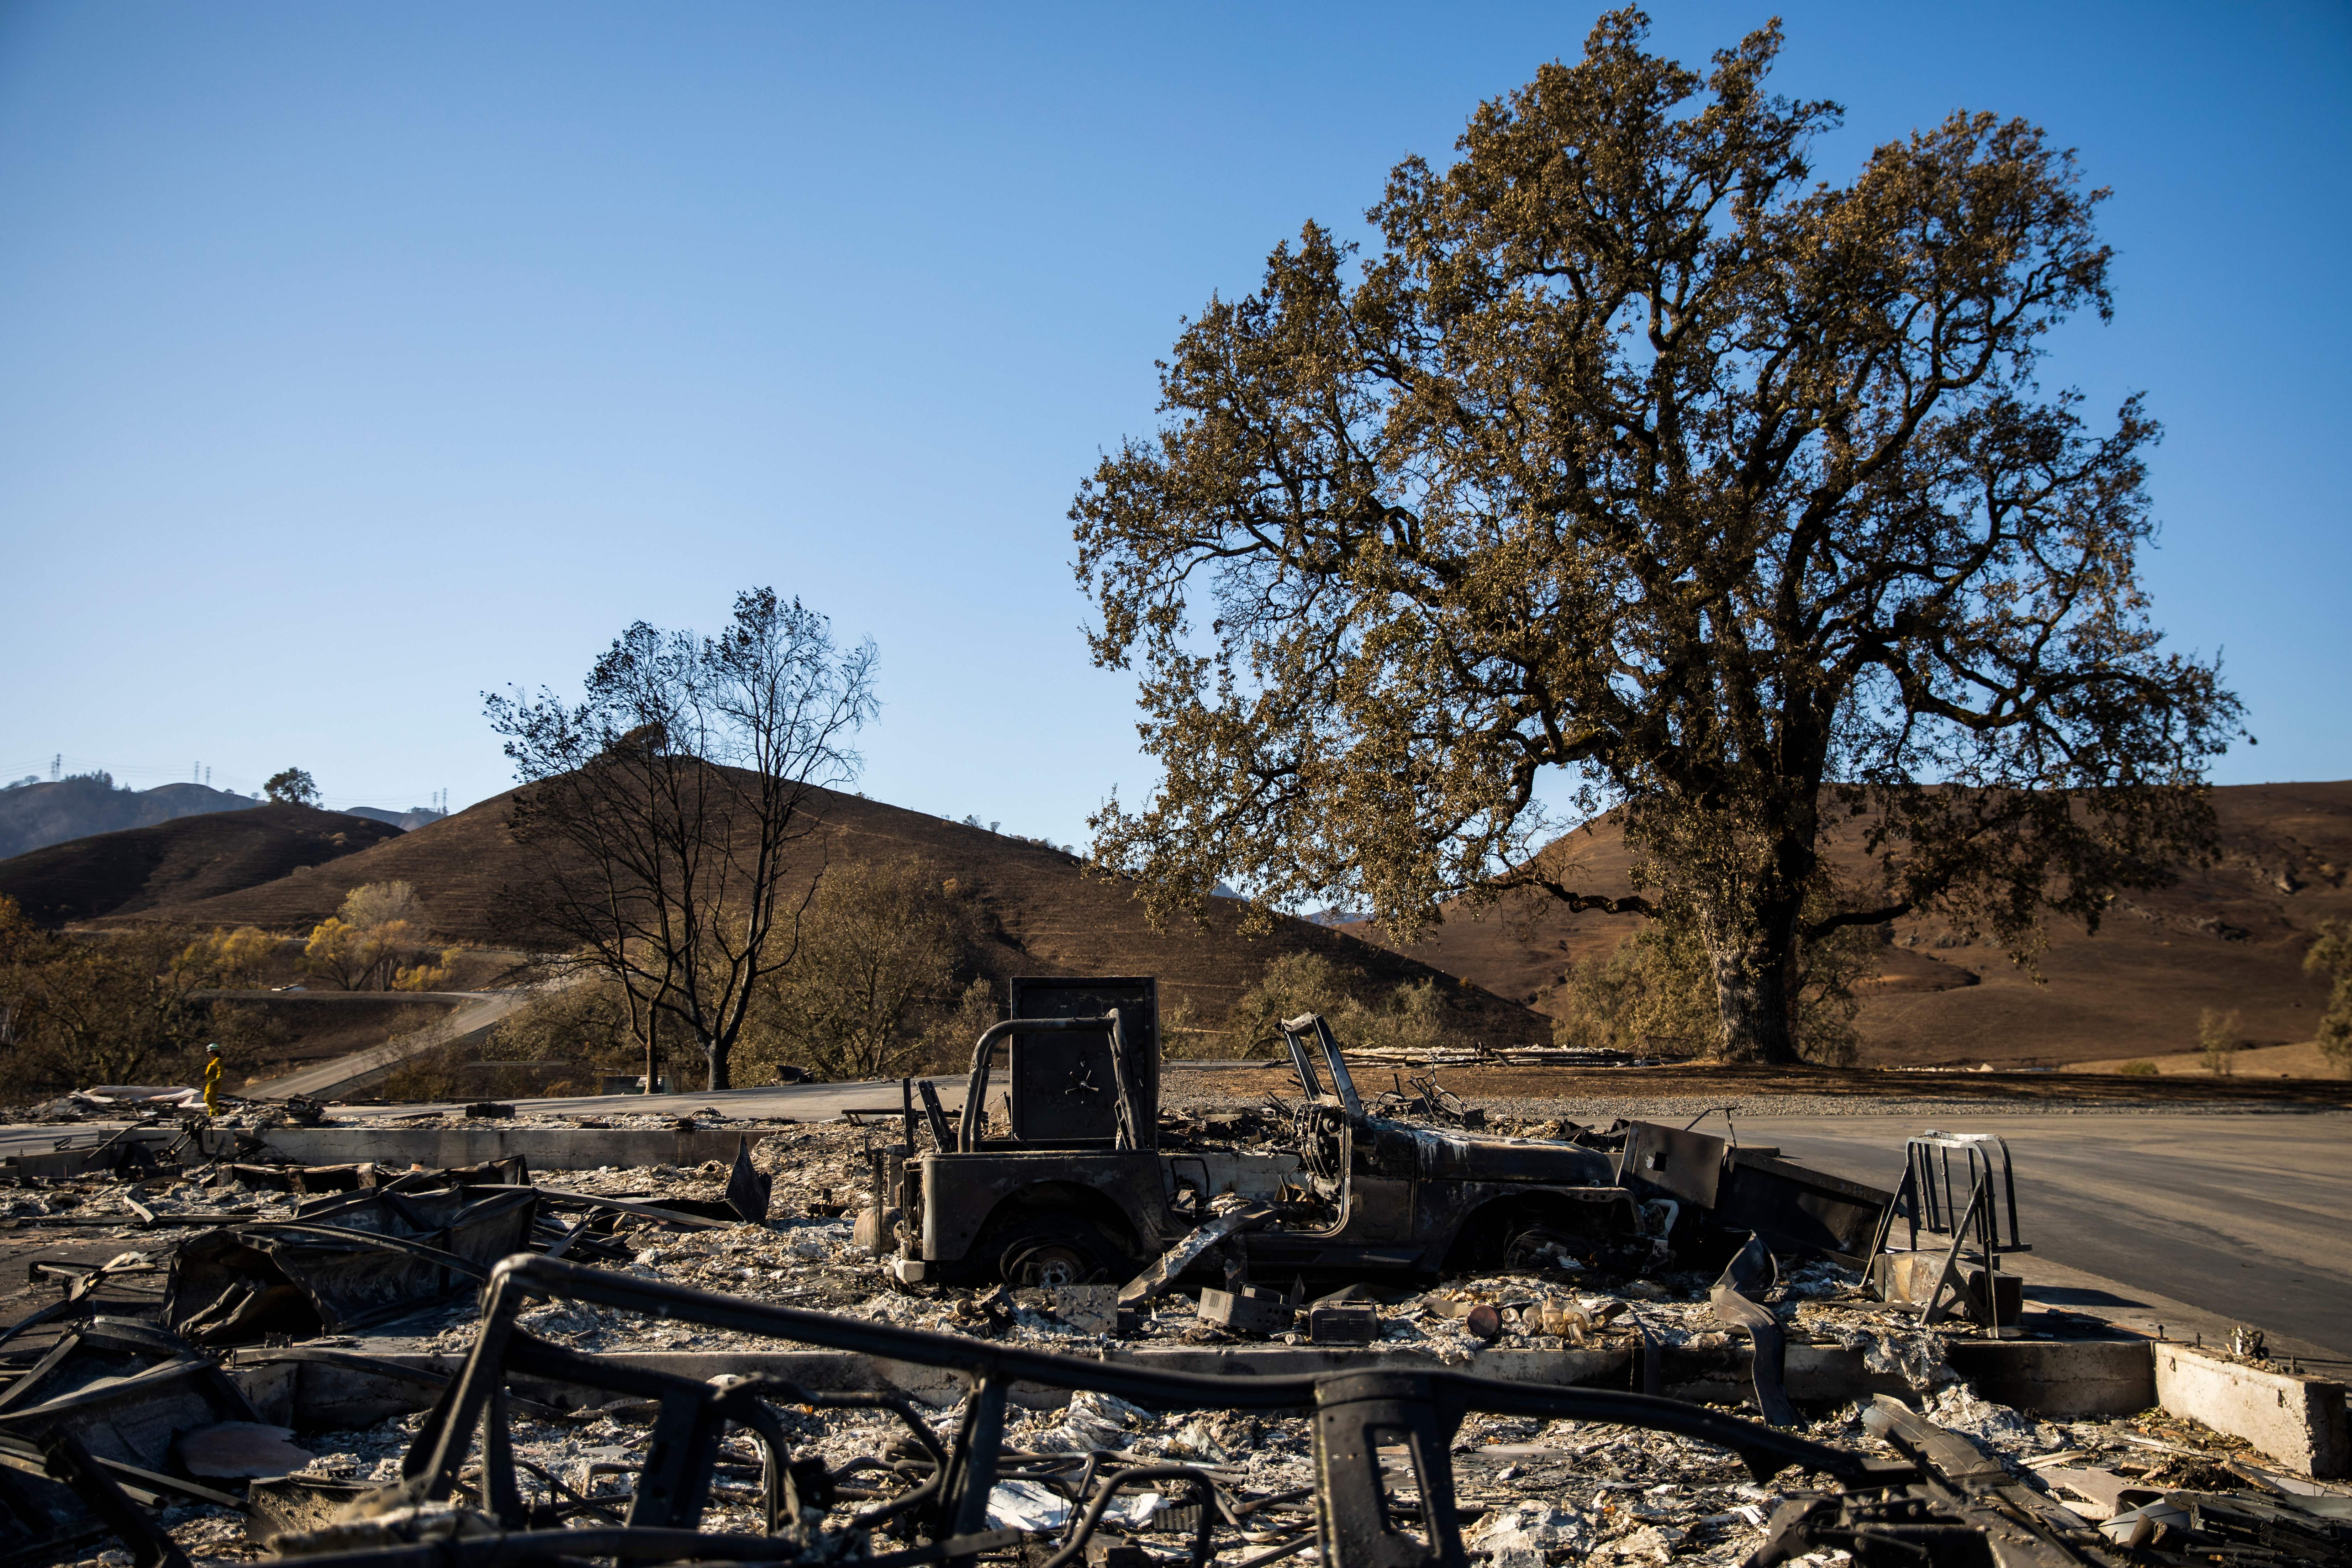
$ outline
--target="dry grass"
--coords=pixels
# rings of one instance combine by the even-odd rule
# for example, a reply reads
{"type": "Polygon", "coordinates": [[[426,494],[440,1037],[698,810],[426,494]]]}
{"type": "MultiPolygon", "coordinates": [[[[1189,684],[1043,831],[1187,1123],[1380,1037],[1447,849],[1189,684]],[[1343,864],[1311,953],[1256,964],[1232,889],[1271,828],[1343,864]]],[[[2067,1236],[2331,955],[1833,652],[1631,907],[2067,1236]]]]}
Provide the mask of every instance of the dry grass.
{"type": "MultiPolygon", "coordinates": [[[[2253,1079],[2344,1079],[2352,1076],[2326,1059],[2315,1040],[2294,1044],[2239,1049],[2232,1054],[2231,1072],[2221,1081],[2253,1079]]],[[[2150,1064],[2158,1075],[2212,1079],[2202,1054],[2191,1051],[2148,1057],[2087,1061],[2072,1064],[2075,1072],[2104,1073],[2121,1071],[2129,1059],[2150,1064]]]]}

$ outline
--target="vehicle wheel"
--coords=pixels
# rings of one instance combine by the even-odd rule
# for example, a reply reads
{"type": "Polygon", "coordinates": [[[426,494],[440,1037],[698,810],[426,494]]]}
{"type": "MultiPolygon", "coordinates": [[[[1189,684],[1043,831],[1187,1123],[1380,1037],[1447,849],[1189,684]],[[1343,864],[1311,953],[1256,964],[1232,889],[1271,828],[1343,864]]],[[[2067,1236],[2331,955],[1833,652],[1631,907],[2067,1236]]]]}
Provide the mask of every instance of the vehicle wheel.
{"type": "Polygon", "coordinates": [[[1596,1251],[1591,1239],[1545,1226],[1528,1226],[1508,1236],[1502,1248],[1503,1268],[1512,1270],[1534,1270],[1551,1266],[1562,1256],[1588,1262],[1596,1251]]]}
{"type": "Polygon", "coordinates": [[[982,1254],[995,1258],[999,1279],[1008,1285],[1027,1288],[1105,1282],[1125,1265],[1126,1260],[1092,1223],[1072,1215],[1039,1215],[1014,1223],[992,1238],[982,1254]]]}

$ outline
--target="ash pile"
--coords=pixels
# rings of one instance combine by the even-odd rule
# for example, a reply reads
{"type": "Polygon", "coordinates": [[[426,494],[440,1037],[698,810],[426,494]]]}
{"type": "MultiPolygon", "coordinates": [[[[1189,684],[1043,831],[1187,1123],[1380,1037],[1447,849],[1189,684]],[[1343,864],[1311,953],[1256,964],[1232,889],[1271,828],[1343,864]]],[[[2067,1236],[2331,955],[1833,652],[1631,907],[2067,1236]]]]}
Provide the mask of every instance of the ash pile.
{"type": "Polygon", "coordinates": [[[298,1560],[322,1568],[539,1562],[992,1563],[1034,1568],[1257,1567],[1297,1557],[1342,1568],[1722,1563],[2137,1563],[2338,1562],[2352,1554],[2352,1498],[2265,1465],[2242,1443],[2166,1416],[2058,1423],[1989,1402],[1953,1373],[1957,1346],[2016,1331],[2021,1307],[2000,1258],[2022,1247],[1995,1145],[1937,1135],[1913,1141],[1900,1187],[1875,1193],[1685,1128],[1491,1125],[1432,1079],[1365,1101],[1319,1019],[1291,1021],[1300,1096],[1249,1111],[1160,1112],[1137,982],[1032,982],[1024,1020],[989,1032],[976,1048],[969,1126],[926,1085],[901,1084],[898,1107],[740,1138],[731,1163],[544,1173],[512,1160],[439,1171],[287,1165],[193,1122],[167,1148],[8,1190],[16,1239],[75,1237],[86,1258],[35,1260],[36,1296],[0,1338],[0,1563],[298,1560]],[[1783,1376],[1790,1346],[1836,1347],[1888,1389],[1799,1411],[1783,1376]],[[1005,1094],[987,1091],[994,1050],[1011,1041],[1005,1094]]]}

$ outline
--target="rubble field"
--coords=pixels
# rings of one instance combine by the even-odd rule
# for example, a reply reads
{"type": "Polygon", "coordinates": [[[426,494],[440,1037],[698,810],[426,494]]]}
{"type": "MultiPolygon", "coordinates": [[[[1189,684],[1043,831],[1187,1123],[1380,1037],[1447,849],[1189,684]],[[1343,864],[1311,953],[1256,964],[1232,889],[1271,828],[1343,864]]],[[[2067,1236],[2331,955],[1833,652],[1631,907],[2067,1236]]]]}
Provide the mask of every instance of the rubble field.
{"type": "MultiPolygon", "coordinates": [[[[750,1168],[765,1180],[764,1223],[709,1217],[741,1191],[742,1171],[725,1163],[527,1173],[527,1181],[571,1219],[536,1222],[539,1244],[636,1280],[1019,1348],[1098,1359],[1117,1350],[1249,1343],[1203,1319],[1192,1291],[1170,1291],[1119,1314],[1072,1312],[1049,1291],[897,1284],[853,1238],[853,1218],[869,1198],[870,1151],[899,1130],[840,1122],[743,1128],[750,1168]]],[[[1761,1481],[1723,1447],[1659,1431],[1589,1421],[1471,1415],[1451,1443],[1455,1494],[1467,1550],[1496,1568],[1742,1563],[1764,1544],[1777,1512],[1824,1479],[1791,1470],[1761,1481]]],[[[1979,1399],[1946,1363],[1948,1339],[1978,1331],[1965,1322],[1928,1327],[1866,1294],[1853,1271],[1819,1260],[1785,1270],[1764,1301],[1792,1343],[1841,1344],[1905,1384],[1927,1422],[1964,1437],[2005,1477],[2086,1529],[2115,1517],[2126,1525],[2112,1562],[2188,1562],[2186,1557],[2133,1554],[2143,1494],[2346,1500],[2352,1489],[2283,1475],[2242,1442],[2156,1410],[2120,1419],[2053,1422],[1979,1399]]],[[[1070,1525],[1089,1477],[1116,1465],[1182,1466],[1211,1478],[1241,1524],[1214,1553],[1224,1567],[1316,1557],[1314,1441],[1305,1415],[1155,1411],[1106,1394],[1081,1391],[1059,1405],[1010,1411],[989,1524],[1045,1540],[1070,1525]]],[[[35,1259],[81,1263],[90,1311],[153,1317],[175,1254],[207,1226],[297,1226],[322,1202],[316,1194],[277,1190],[257,1166],[215,1163],[125,1177],[109,1173],[0,1190],[8,1274],[26,1288],[0,1303],[0,1326],[58,1306],[69,1277],[22,1272],[35,1259]]],[[[1472,1373],[1494,1350],[1728,1346],[1704,1273],[1613,1276],[1561,1255],[1513,1271],[1448,1279],[1425,1289],[1345,1292],[1377,1313],[1377,1344],[1472,1373]]],[[[509,1419],[513,1459],[546,1507],[581,1525],[619,1521],[648,1458],[655,1405],[625,1396],[576,1411],[518,1405],[509,1419]]],[[[578,1352],[774,1351],[778,1340],[572,1300],[523,1305],[513,1322],[536,1340],[578,1352]]],[[[795,1451],[853,1480],[920,1475],[898,1418],[883,1411],[784,1406],[781,1416],[795,1451]]],[[[476,1293],[467,1289],[354,1331],[251,1336],[262,1347],[464,1357],[482,1330],[476,1293]]],[[[427,1420],[421,1409],[350,1431],[290,1429],[301,1462],[285,1473],[319,1481],[391,1483],[427,1420]]],[[[1103,1514],[1126,1559],[1088,1551],[1087,1568],[1139,1568],[1177,1562],[1198,1512],[1176,1481],[1124,1492],[1103,1514]]],[[[195,1562],[257,1561],[267,1533],[241,1510],[166,1498],[154,1517],[195,1562]]],[[[762,1531],[765,1480],[753,1435],[738,1429],[721,1442],[703,1531],[762,1531]]],[[[1262,1095],[1201,1095],[1171,1067],[1185,1109],[1165,1118],[1169,1136],[1246,1143],[1276,1135],[1262,1095]]],[[[1816,1413],[1795,1435],[1874,1458],[1899,1458],[1867,1405],[1816,1413]]],[[[1563,1107],[1549,1097],[1525,1107],[1508,1098],[1483,1100],[1489,1131],[1531,1138],[1560,1135],[1563,1107]]],[[[13,1383],[74,1332],[68,1313],[0,1344],[0,1374],[13,1383]]],[[[2235,1563],[2346,1561],[2274,1531],[2273,1545],[2195,1559],[2235,1563]]],[[[824,1507],[823,1529],[840,1531],[883,1490],[847,1485],[824,1507]]],[[[952,1405],[920,1414],[943,1446],[971,1413],[952,1405]]],[[[1409,1512],[1418,1493],[1401,1456],[1389,1456],[1391,1491],[1409,1512]]],[[[676,1126],[678,1120],[610,1114],[560,1124],[676,1126]]],[[[461,1193],[512,1191],[494,1172],[465,1174],[461,1193]]],[[[129,1563],[120,1549],[57,1562],[129,1563]]],[[[1830,1548],[1796,1560],[1834,1564],[1850,1554],[1830,1548]]],[[[1577,1101],[1584,1120],[1610,1108],[1577,1101]]],[[[732,1126],[707,1112],[698,1127],[732,1126]]]]}

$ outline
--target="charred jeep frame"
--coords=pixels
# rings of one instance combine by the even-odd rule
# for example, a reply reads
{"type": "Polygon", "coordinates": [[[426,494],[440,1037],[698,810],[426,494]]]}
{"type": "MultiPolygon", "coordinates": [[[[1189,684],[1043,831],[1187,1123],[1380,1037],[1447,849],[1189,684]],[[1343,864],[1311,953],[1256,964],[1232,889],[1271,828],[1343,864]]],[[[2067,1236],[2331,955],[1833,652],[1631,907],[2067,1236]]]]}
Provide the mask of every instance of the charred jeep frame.
{"type": "Polygon", "coordinates": [[[1862,1261],[1889,1195],[1689,1131],[1639,1122],[1568,1141],[1521,1139],[1441,1128],[1368,1113],[1328,1023],[1310,1014],[1281,1025],[1302,1095],[1286,1150],[1160,1147],[1156,984],[1149,977],[1013,980],[1011,1018],[986,1030],[975,1044],[961,1126],[951,1130],[924,1085],[933,1148],[918,1152],[911,1092],[904,1142],[875,1152],[877,1203],[860,1217],[859,1238],[903,1281],[1060,1284],[1125,1278],[1240,1204],[1259,1211],[1219,1238],[1231,1265],[1273,1281],[1433,1278],[1444,1271],[1530,1261],[1544,1250],[1640,1268],[1707,1233],[1759,1234],[1772,1246],[1862,1261]],[[1009,1042],[1004,1134],[992,1135],[987,1110],[995,1056],[1009,1042]]]}

